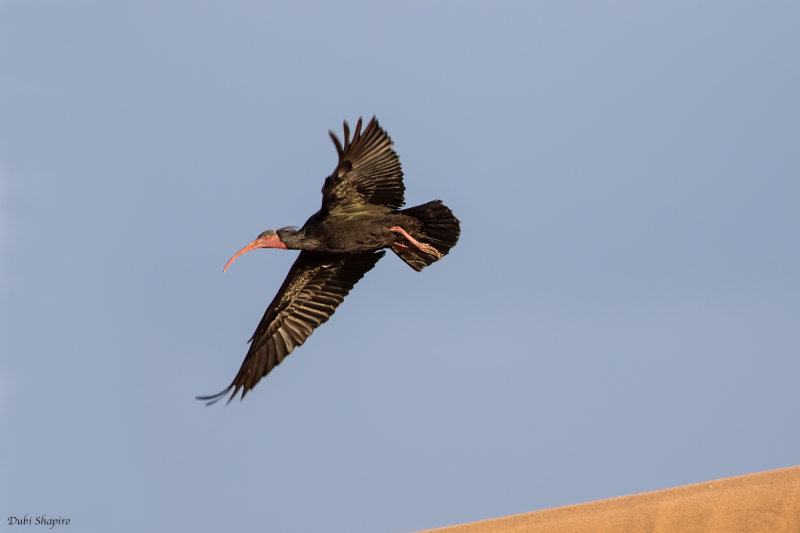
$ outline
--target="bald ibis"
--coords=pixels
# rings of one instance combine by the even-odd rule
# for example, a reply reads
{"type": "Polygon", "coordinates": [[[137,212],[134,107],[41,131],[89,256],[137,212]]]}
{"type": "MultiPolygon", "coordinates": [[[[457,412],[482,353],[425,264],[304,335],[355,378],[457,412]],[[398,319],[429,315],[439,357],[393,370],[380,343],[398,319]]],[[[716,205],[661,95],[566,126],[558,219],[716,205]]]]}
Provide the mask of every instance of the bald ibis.
{"type": "Polygon", "coordinates": [[[403,173],[391,139],[373,117],[364,130],[360,118],[351,139],[349,125],[344,121],[344,145],[331,130],[330,135],[338,154],[338,165],[322,186],[322,208],[310,217],[298,231],[290,227],[266,231],[231,257],[223,271],[240,255],[258,248],[292,249],[301,251],[250,340],[250,346],[239,371],[229,386],[217,394],[197,397],[211,405],[232,391],[228,403],[242,390],[241,398],[298,346],[302,345],[316,327],[327,321],[354,285],[385,253],[384,248],[389,248],[413,269],[419,271],[440,259],[456,244],[460,234],[459,222],[448,207],[438,200],[402,210],[404,195],[403,173]]]}

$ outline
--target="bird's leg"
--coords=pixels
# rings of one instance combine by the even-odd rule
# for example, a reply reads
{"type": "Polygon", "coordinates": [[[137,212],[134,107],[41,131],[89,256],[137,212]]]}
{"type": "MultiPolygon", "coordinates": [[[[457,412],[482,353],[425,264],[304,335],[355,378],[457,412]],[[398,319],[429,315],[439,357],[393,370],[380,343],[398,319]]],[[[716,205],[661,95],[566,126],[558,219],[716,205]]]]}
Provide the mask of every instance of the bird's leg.
{"type": "MultiPolygon", "coordinates": [[[[404,237],[408,242],[422,252],[440,259],[443,255],[434,247],[428,244],[419,242],[403,229],[399,226],[393,226],[389,230],[398,233],[404,237]]],[[[396,246],[403,248],[410,248],[400,243],[395,243],[396,246]]]]}

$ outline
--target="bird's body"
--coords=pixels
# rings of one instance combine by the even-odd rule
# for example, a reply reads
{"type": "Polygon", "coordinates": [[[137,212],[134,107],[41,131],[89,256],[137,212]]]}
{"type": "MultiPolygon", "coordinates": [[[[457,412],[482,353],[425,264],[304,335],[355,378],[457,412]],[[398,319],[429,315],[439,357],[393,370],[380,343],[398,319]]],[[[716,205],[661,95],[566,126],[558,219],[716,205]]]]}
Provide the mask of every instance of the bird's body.
{"type": "Polygon", "coordinates": [[[360,118],[351,141],[348,124],[344,123],[344,147],[332,132],[330,134],[339,155],[338,166],[324,182],[322,207],[300,229],[288,228],[265,231],[231,258],[225,268],[240,255],[256,248],[276,248],[302,250],[252,337],[250,348],[238,373],[231,384],[218,394],[199,398],[213,404],[233,389],[231,400],[241,388],[243,396],[297,346],[301,345],[317,326],[326,321],[356,282],[384,255],[383,248],[389,248],[417,272],[443,257],[456,243],[460,233],[459,222],[440,200],[401,210],[404,201],[403,174],[391,140],[373,117],[362,134],[360,118]]]}
{"type": "Polygon", "coordinates": [[[334,215],[322,215],[316,212],[296,233],[289,231],[284,233],[281,240],[291,249],[337,253],[348,253],[358,251],[374,250],[391,246],[397,239],[397,234],[388,229],[396,225],[412,225],[416,228],[419,224],[416,219],[397,213],[366,212],[362,213],[334,215]]]}

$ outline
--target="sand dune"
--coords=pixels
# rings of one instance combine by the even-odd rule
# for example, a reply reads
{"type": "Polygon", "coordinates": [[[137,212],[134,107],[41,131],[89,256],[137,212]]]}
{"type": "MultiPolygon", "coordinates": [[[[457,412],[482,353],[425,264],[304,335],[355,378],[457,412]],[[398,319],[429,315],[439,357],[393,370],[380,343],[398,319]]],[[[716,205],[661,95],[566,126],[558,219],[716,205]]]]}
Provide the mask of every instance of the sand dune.
{"type": "Polygon", "coordinates": [[[800,533],[800,467],[791,467],[656,491],[533,512],[428,531],[437,533],[520,532],[549,533],[618,533],[622,532],[677,533],[709,532],[730,533],[800,533]]]}

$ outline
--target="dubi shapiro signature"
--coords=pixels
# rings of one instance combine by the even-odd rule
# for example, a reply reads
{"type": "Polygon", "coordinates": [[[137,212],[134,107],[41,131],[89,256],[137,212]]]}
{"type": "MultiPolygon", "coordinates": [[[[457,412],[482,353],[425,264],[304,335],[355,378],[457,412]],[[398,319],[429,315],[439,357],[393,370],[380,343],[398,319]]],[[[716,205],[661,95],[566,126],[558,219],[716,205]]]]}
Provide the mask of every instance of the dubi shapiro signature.
{"type": "Polygon", "coordinates": [[[27,514],[22,517],[14,516],[8,516],[8,525],[30,525],[49,526],[49,529],[53,529],[57,525],[70,525],[70,519],[61,517],[55,518],[48,517],[44,514],[33,517],[27,514]]]}

